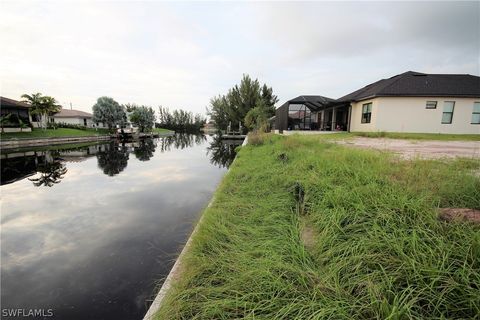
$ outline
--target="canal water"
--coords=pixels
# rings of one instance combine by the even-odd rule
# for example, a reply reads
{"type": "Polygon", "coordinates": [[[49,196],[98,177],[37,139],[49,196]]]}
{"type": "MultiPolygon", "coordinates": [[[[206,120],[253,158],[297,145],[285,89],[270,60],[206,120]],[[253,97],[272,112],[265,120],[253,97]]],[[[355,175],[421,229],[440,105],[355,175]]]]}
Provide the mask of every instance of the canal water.
{"type": "Polygon", "coordinates": [[[37,313],[31,319],[142,319],[162,279],[166,277],[202,210],[208,203],[215,189],[235,155],[236,143],[224,143],[213,136],[178,135],[127,143],[110,143],[2,151],[1,158],[1,295],[2,319],[24,319],[26,314],[37,313]]]}

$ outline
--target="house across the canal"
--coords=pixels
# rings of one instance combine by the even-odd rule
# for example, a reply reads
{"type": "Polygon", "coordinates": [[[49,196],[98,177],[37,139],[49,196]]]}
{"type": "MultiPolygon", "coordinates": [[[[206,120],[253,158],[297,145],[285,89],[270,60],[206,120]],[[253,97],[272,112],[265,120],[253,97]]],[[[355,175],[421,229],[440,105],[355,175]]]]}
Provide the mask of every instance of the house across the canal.
{"type": "Polygon", "coordinates": [[[428,74],[410,71],[390,78],[377,81],[336,100],[320,96],[300,96],[285,103],[276,110],[274,130],[310,130],[368,132],[382,131],[389,132],[446,133],[461,134],[480,134],[480,77],[476,76],[459,74],[428,74]]]}
{"type": "Polygon", "coordinates": [[[2,131],[7,132],[31,131],[30,125],[32,120],[29,110],[30,110],[30,105],[25,103],[4,97],[0,97],[0,116],[2,119],[2,131]]]}
{"type": "Polygon", "coordinates": [[[52,116],[53,122],[58,123],[63,123],[73,125],[83,126],[88,127],[93,127],[92,117],[94,116],[90,113],[78,110],[66,109],[61,109],[61,111],[57,113],[52,116]]]}

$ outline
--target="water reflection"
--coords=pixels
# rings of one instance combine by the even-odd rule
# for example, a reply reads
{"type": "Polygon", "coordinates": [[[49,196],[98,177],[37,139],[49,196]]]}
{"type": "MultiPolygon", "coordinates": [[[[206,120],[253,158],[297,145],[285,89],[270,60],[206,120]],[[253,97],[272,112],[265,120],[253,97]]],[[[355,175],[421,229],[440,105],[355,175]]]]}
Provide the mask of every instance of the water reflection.
{"type": "MultiPolygon", "coordinates": [[[[154,155],[157,147],[161,153],[168,152],[174,149],[183,149],[203,144],[207,141],[207,136],[202,135],[177,134],[159,139],[141,139],[135,142],[121,143],[114,141],[109,143],[80,146],[72,146],[54,150],[32,151],[20,151],[2,154],[1,171],[1,185],[9,184],[27,178],[37,187],[43,186],[50,187],[57,185],[61,182],[68,170],[66,166],[67,162],[81,162],[90,157],[96,157],[98,168],[106,175],[112,177],[121,173],[127,168],[131,152],[139,161],[149,161],[154,155]]],[[[218,136],[214,136],[206,149],[211,163],[219,167],[229,167],[236,155],[236,147],[242,144],[242,140],[223,140],[218,136]]]]}
{"type": "Polygon", "coordinates": [[[32,182],[35,187],[45,186],[46,187],[50,187],[61,182],[68,170],[67,169],[63,159],[59,158],[59,152],[52,152],[46,153],[43,157],[43,161],[39,162],[36,170],[40,173],[40,177],[30,178],[28,179],[32,182]]]}
{"type": "Polygon", "coordinates": [[[233,161],[236,155],[236,148],[242,144],[244,140],[228,140],[222,139],[218,136],[214,136],[213,140],[210,145],[207,149],[207,153],[210,157],[211,163],[215,165],[220,167],[224,167],[228,168],[233,161]]]}
{"type": "Polygon", "coordinates": [[[190,147],[204,143],[207,139],[206,135],[201,134],[195,135],[182,133],[178,133],[171,136],[166,137],[160,141],[160,150],[163,152],[170,151],[172,147],[176,149],[182,149],[190,147]]]}
{"type": "Polygon", "coordinates": [[[18,153],[13,154],[7,159],[6,155],[2,155],[1,166],[1,172],[0,181],[1,185],[9,184],[14,182],[36,174],[38,165],[39,157],[35,152],[31,151],[32,152],[18,153]]]}
{"type": "Polygon", "coordinates": [[[125,144],[121,145],[113,142],[108,145],[106,145],[104,149],[99,151],[96,155],[97,159],[98,166],[103,172],[105,174],[109,176],[113,176],[118,174],[124,170],[127,166],[129,157],[128,148],[125,144]]]}
{"type": "Polygon", "coordinates": [[[172,137],[121,144],[113,142],[73,147],[53,147],[49,150],[18,150],[6,153],[2,149],[1,162],[2,195],[1,236],[1,294],[2,308],[34,308],[53,309],[54,315],[51,319],[142,319],[157,281],[166,277],[182,245],[186,240],[198,215],[207,204],[226,169],[213,166],[206,152],[212,137],[177,135],[172,137]],[[54,186],[50,188],[35,188],[32,182],[54,186]]]}
{"type": "Polygon", "coordinates": [[[134,146],[134,153],[137,159],[141,161],[146,161],[150,160],[153,156],[156,148],[157,146],[153,139],[141,139],[138,144],[138,145],[134,146]]]}

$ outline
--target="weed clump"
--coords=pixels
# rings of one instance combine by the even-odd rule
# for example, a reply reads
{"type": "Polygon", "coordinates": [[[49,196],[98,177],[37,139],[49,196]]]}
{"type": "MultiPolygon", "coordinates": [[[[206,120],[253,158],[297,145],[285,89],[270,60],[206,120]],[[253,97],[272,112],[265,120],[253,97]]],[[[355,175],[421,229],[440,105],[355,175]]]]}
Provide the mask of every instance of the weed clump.
{"type": "Polygon", "coordinates": [[[258,131],[254,131],[248,135],[248,144],[256,146],[259,146],[264,144],[268,136],[268,134],[258,131]]]}
{"type": "Polygon", "coordinates": [[[285,164],[286,163],[288,162],[288,155],[285,153],[280,153],[277,157],[278,160],[285,164]]]}

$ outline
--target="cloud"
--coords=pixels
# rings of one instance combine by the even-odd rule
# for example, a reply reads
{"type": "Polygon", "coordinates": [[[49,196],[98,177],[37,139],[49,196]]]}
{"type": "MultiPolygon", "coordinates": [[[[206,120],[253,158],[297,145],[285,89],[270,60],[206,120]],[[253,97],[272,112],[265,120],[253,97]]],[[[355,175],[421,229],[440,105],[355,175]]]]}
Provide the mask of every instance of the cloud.
{"type": "Polygon", "coordinates": [[[480,31],[479,2],[374,2],[348,3],[344,2],[240,3],[88,2],[64,3],[60,2],[2,2],[0,37],[4,46],[0,55],[0,69],[2,76],[2,94],[15,99],[25,92],[41,92],[55,97],[66,106],[72,101],[75,108],[89,112],[98,96],[109,95],[121,103],[132,102],[157,106],[181,107],[196,112],[204,112],[211,97],[225,92],[246,73],[273,87],[281,102],[294,96],[307,93],[338,97],[376,80],[410,70],[438,73],[462,73],[479,74],[480,31]]]}
{"type": "Polygon", "coordinates": [[[469,3],[373,3],[369,2],[351,3],[333,3],[267,3],[257,7],[256,22],[266,41],[270,40],[275,42],[289,54],[298,59],[313,59],[321,57],[340,57],[369,56],[373,53],[387,51],[391,54],[399,55],[394,49],[402,48],[406,51],[420,47],[429,50],[465,50],[478,55],[479,23],[479,3],[469,3]]]}

